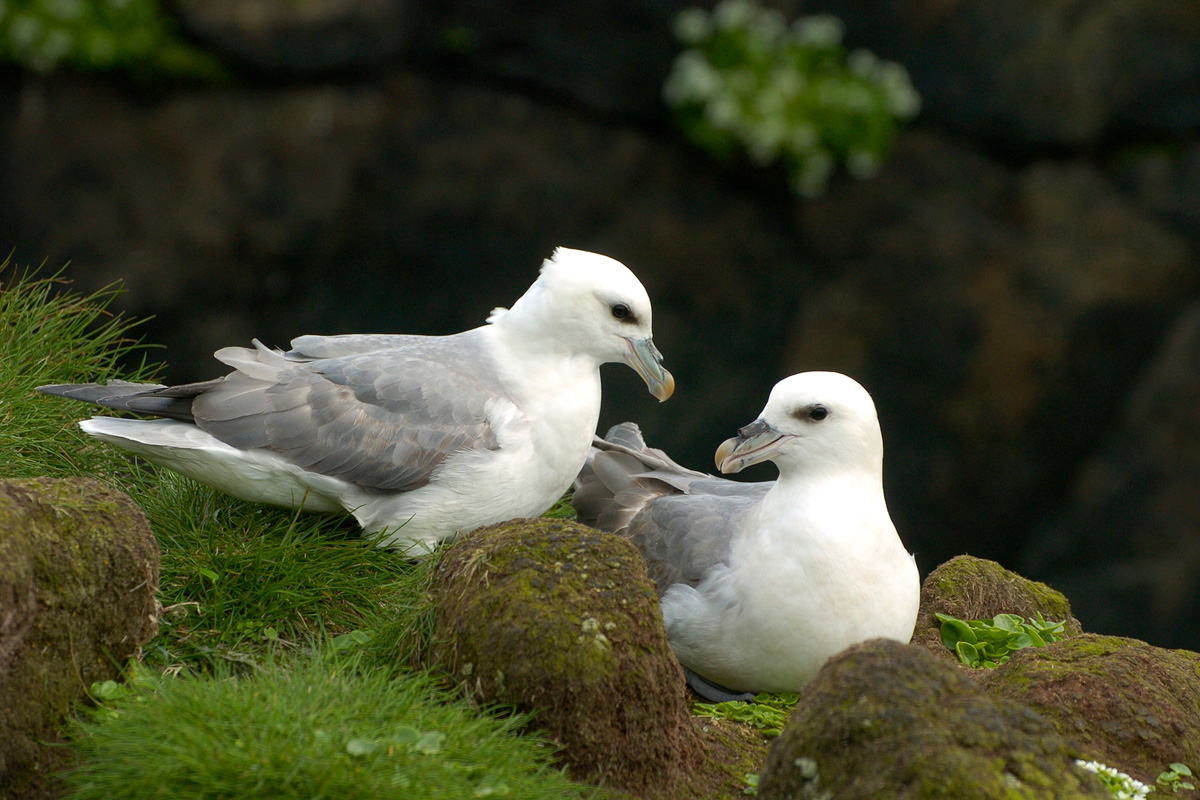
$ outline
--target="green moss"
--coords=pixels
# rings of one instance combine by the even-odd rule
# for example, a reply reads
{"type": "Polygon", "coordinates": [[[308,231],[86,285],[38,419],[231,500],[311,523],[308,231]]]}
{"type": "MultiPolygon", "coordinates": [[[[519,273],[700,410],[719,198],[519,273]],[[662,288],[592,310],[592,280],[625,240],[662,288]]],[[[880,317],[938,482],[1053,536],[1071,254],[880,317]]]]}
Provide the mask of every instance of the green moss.
{"type": "Polygon", "coordinates": [[[1086,634],[1039,649],[1022,651],[1006,664],[980,679],[989,694],[1027,704],[1053,722],[1059,731],[1081,743],[1090,757],[1115,767],[1150,785],[1165,765],[1173,761],[1200,762],[1200,654],[1179,650],[1163,650],[1139,641],[1119,637],[1086,634]]]}
{"type": "Polygon", "coordinates": [[[22,795],[45,783],[51,770],[67,756],[63,749],[45,746],[57,739],[59,727],[89,684],[118,677],[120,666],[152,636],[156,626],[155,590],[158,579],[158,550],[142,512],[128,498],[115,493],[92,479],[38,479],[0,481],[0,599],[5,624],[0,643],[0,762],[6,767],[0,780],[0,794],[22,795]]]}
{"type": "Polygon", "coordinates": [[[1047,721],[1019,703],[990,699],[958,668],[919,648],[880,639],[851,648],[830,660],[807,687],[784,733],[772,746],[758,786],[760,798],[820,797],[835,787],[838,800],[874,798],[970,800],[974,798],[1109,798],[1098,781],[1073,767],[1079,752],[1047,721]]]}

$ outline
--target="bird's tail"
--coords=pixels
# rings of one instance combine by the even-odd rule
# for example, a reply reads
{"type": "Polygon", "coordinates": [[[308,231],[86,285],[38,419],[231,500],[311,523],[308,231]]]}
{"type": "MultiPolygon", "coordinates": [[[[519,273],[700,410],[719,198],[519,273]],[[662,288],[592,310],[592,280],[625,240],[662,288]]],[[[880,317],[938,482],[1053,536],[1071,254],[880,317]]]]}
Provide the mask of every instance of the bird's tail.
{"type": "Polygon", "coordinates": [[[134,412],[151,416],[170,418],[193,423],[192,402],[195,397],[221,380],[212,381],[171,387],[155,384],[112,381],[106,384],[91,383],[85,384],[54,384],[37,387],[40,392],[83,401],[107,408],[134,412]]]}

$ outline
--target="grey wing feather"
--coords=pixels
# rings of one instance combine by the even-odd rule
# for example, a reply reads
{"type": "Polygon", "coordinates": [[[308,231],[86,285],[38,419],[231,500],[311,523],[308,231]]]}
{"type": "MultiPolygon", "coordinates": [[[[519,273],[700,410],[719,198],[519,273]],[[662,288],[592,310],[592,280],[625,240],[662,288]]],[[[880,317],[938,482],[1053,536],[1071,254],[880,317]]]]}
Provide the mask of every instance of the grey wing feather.
{"type": "Polygon", "coordinates": [[[338,477],[374,491],[408,490],[424,486],[446,456],[463,449],[496,449],[499,444],[488,420],[494,403],[511,402],[474,331],[447,337],[300,337],[301,348],[283,353],[256,345],[256,349],[226,348],[217,357],[239,369],[193,402],[196,425],[237,448],[267,447],[276,451],[301,468],[338,477]],[[364,352],[361,347],[379,344],[381,339],[394,347],[364,352]],[[339,352],[333,357],[310,357],[311,352],[339,352]]]}
{"type": "Polygon", "coordinates": [[[714,566],[728,561],[732,535],[745,515],[759,503],[774,482],[744,483],[722,479],[682,467],[660,450],[648,447],[635,424],[626,422],[612,428],[603,439],[596,438],[590,457],[577,481],[573,501],[581,522],[627,536],[641,551],[660,595],[673,583],[698,584],[714,566]]]}

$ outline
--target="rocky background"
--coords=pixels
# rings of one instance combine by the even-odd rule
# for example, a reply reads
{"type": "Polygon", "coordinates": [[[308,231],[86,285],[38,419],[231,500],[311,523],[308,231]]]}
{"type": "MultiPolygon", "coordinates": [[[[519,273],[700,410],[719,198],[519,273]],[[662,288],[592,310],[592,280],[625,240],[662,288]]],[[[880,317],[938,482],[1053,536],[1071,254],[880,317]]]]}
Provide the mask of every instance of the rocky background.
{"type": "Polygon", "coordinates": [[[602,3],[364,0],[177,0],[171,7],[187,37],[222,55],[237,76],[232,85],[140,88],[116,78],[0,72],[0,248],[21,264],[63,265],[81,292],[122,280],[121,309],[154,319],[142,328],[148,341],[162,343],[171,381],[220,375],[212,350],[255,337],[280,346],[297,334],[379,331],[446,333],[479,324],[493,306],[512,303],[556,244],[603,251],[630,264],[655,300],[657,341],[679,383],[674,399],[658,407],[627,369],[608,372],[603,426],[631,417],[657,445],[691,466],[708,470],[715,445],[757,415],[773,382],[795,371],[833,368],[859,378],[877,399],[887,447],[886,480],[893,517],[924,572],[959,552],[991,558],[1066,592],[1087,630],[1135,636],[1163,646],[1200,647],[1200,9],[1192,0],[1073,0],[773,3],[787,14],[831,12],[846,21],[846,41],[907,65],[925,104],[877,179],[839,179],[821,200],[799,200],[766,175],[724,169],[687,145],[671,124],[660,90],[678,47],[669,21],[686,2],[623,0],[602,3]]]}

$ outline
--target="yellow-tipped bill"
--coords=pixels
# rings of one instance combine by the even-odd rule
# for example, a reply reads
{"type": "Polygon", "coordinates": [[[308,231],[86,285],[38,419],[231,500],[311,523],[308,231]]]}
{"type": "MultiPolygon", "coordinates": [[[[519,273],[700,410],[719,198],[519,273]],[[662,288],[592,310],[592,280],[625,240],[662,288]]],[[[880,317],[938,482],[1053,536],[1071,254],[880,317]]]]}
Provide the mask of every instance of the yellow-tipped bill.
{"type": "Polygon", "coordinates": [[[746,467],[770,459],[778,452],[779,448],[790,436],[781,433],[760,419],[740,429],[737,437],[725,440],[718,448],[715,454],[716,465],[721,472],[726,474],[739,472],[746,467]]]}
{"type": "Polygon", "coordinates": [[[639,339],[626,339],[629,346],[625,360],[645,382],[651,394],[661,402],[666,400],[674,393],[675,383],[673,376],[662,365],[662,356],[653,343],[651,338],[639,339]]]}

